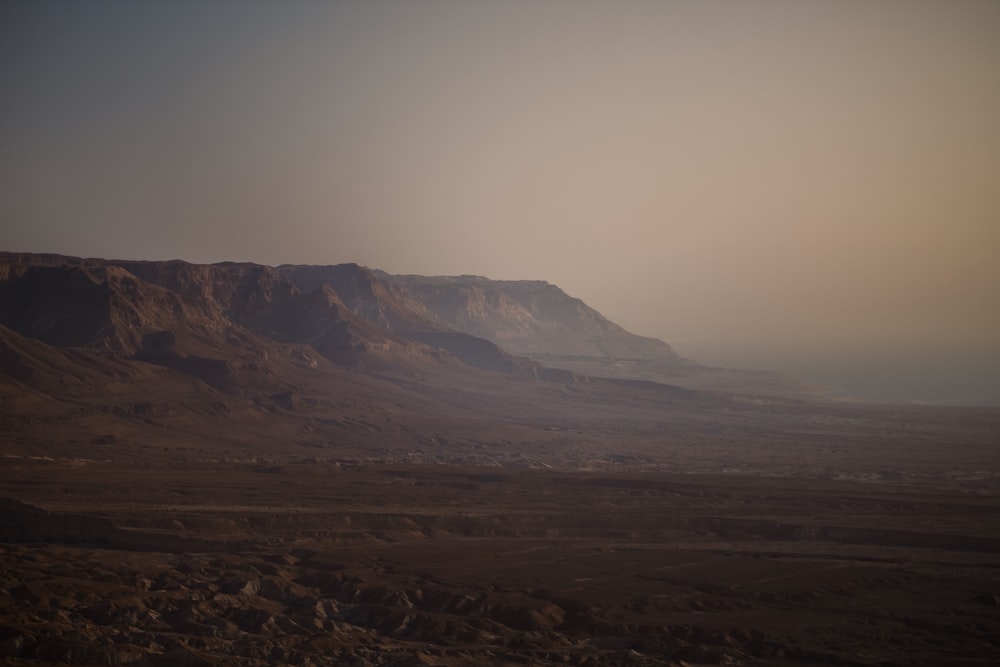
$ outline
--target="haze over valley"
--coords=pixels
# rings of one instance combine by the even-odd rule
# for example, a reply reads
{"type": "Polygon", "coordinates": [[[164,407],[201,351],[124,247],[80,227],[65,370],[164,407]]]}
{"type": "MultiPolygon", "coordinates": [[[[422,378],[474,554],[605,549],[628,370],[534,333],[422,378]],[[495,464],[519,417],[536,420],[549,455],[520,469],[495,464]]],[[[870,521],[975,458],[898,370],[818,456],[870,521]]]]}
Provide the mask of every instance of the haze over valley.
{"type": "Polygon", "coordinates": [[[626,0],[141,2],[37,0],[0,2],[0,603],[0,663],[7,665],[470,667],[546,666],[993,667],[1000,649],[1000,192],[1000,3],[626,0]]]}
{"type": "Polygon", "coordinates": [[[0,78],[6,98],[0,113],[0,249],[108,258],[310,264],[356,263],[396,274],[482,275],[499,280],[544,280],[560,286],[631,331],[667,341],[683,355],[710,365],[778,371],[855,395],[996,404],[1000,401],[1000,224],[1000,204],[993,176],[1000,171],[1000,10],[995,3],[886,2],[862,6],[815,2],[629,2],[623,7],[600,2],[467,3],[448,0],[430,3],[216,2],[210,7],[161,2],[126,8],[117,3],[12,2],[0,7],[0,78]]]}

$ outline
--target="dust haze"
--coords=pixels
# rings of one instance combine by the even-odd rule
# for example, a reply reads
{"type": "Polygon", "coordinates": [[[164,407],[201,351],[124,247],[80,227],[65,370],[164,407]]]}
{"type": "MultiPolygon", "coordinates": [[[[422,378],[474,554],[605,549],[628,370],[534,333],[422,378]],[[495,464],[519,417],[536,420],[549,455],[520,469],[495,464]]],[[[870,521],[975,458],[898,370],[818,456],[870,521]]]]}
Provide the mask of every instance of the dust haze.
{"type": "Polygon", "coordinates": [[[542,279],[555,283],[639,334],[661,338],[702,363],[778,370],[862,396],[982,403],[998,402],[1000,266],[993,255],[1000,244],[1000,199],[993,178],[1000,170],[1000,8],[994,3],[889,2],[863,5],[772,1],[758,3],[598,2],[474,3],[214,3],[209,7],[170,3],[5,3],[0,12],[0,80],[6,93],[0,116],[0,205],[3,211],[0,245],[9,250],[103,257],[328,264],[354,262],[400,274],[476,274],[502,280],[542,279]]]}

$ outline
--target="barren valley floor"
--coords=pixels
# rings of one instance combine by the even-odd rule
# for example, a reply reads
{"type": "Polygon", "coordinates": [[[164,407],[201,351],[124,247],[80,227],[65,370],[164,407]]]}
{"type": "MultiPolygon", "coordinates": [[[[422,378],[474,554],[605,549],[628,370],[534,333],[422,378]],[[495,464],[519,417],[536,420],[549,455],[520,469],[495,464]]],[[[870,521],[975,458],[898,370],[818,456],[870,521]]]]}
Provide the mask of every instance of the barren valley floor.
{"type": "Polygon", "coordinates": [[[456,466],[283,462],[228,464],[174,461],[148,465],[7,459],[0,482],[4,502],[0,573],[0,652],[6,664],[261,665],[993,665],[1000,648],[1000,532],[995,495],[950,488],[740,475],[534,470],[456,466]]]}

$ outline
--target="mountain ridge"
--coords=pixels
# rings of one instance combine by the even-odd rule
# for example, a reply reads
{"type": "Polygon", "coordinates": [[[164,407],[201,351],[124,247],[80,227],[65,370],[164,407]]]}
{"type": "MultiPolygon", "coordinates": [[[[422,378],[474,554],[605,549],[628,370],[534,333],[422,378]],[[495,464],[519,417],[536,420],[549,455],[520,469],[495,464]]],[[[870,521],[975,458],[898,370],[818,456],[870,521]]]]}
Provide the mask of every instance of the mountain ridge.
{"type": "MultiPolygon", "coordinates": [[[[782,441],[799,444],[803,433],[820,443],[872,438],[872,432],[905,435],[898,414],[917,424],[960,417],[970,442],[993,429],[990,412],[865,407],[792,391],[779,383],[772,391],[740,392],[740,373],[634,359],[635,368],[613,366],[619,377],[581,372],[607,359],[585,358],[583,368],[549,366],[508,352],[490,340],[445,327],[414,309],[417,302],[374,271],[355,265],[297,270],[246,263],[133,262],[0,253],[0,443],[10,455],[101,458],[106,450],[135,461],[154,456],[234,458],[284,456],[333,460],[587,468],[614,465],[672,467],[680,453],[690,465],[731,465],[747,447],[782,441]],[[713,386],[703,374],[719,372],[713,386]],[[349,280],[334,280],[327,274],[344,274],[349,280]],[[685,382],[664,382],[673,373],[685,382]]],[[[580,303],[536,281],[530,287],[563,300],[570,311],[580,313],[580,303]]],[[[831,464],[832,449],[813,454],[818,471],[831,464]]]]}
{"type": "Polygon", "coordinates": [[[695,363],[681,357],[666,343],[657,339],[638,336],[613,323],[580,299],[567,294],[558,286],[542,280],[493,280],[480,276],[425,276],[381,274],[385,279],[426,308],[430,317],[445,325],[492,340],[514,353],[529,356],[557,352],[566,355],[639,358],[689,366],[695,363]]]}
{"type": "Polygon", "coordinates": [[[307,345],[336,365],[354,369],[412,371],[429,366],[466,366],[511,373],[572,377],[568,372],[556,373],[526,359],[509,354],[492,343],[427,321],[396,299],[389,288],[369,270],[352,264],[279,270],[265,265],[229,262],[201,266],[179,260],[162,261],[107,260],[21,253],[0,253],[0,324],[20,334],[59,347],[84,347],[118,357],[160,364],[197,376],[218,387],[228,383],[225,367],[239,360],[243,369],[254,367],[243,356],[267,357],[267,348],[276,344],[307,345]],[[307,274],[321,272],[321,280],[306,280],[307,274]]]}
{"type": "Polygon", "coordinates": [[[87,346],[192,374],[220,387],[237,385],[236,374],[267,370],[267,347],[279,344],[307,346],[314,352],[296,351],[300,359],[316,353],[337,365],[358,370],[416,372],[433,367],[463,367],[571,382],[577,376],[599,376],[679,385],[698,390],[767,394],[802,394],[802,386],[776,374],[710,368],[680,356],[664,341],[632,334],[554,284],[541,280],[493,280],[479,275],[435,276],[397,275],[355,264],[270,266],[248,262],[191,263],[183,260],[120,260],[6,252],[0,254],[0,323],[23,334],[59,345],[87,346]]]}

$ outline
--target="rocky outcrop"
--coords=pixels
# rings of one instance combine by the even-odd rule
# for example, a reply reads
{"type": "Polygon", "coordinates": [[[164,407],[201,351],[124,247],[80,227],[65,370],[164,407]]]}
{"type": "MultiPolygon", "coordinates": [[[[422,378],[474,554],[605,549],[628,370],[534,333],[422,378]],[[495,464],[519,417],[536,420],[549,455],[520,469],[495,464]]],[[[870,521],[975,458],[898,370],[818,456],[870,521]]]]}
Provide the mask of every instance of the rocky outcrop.
{"type": "MultiPolygon", "coordinates": [[[[272,359],[281,343],[309,347],[339,366],[368,370],[408,372],[435,366],[464,366],[571,382],[573,373],[549,371],[535,362],[507,353],[494,342],[450,328],[423,315],[425,309],[370,270],[356,265],[271,267],[245,263],[197,265],[177,260],[162,262],[84,259],[46,255],[0,253],[0,324],[22,336],[59,348],[87,348],[117,359],[130,359],[162,366],[226,392],[237,389],[246,373],[277,373],[272,359]]],[[[32,365],[6,344],[0,351],[0,372],[20,382],[32,379],[32,365]]]]}
{"type": "MultiPolygon", "coordinates": [[[[304,292],[314,293],[324,290],[336,295],[339,303],[352,314],[396,336],[445,351],[466,365],[481,369],[510,373],[539,375],[539,365],[505,351],[488,336],[469,333],[438,320],[423,304],[401,292],[385,274],[352,264],[332,266],[282,266],[277,269],[304,292]]],[[[559,377],[571,378],[573,374],[564,372],[559,377]]]]}
{"type": "Polygon", "coordinates": [[[680,364],[688,363],[661,340],[634,335],[605,318],[578,298],[571,297],[558,287],[543,281],[497,281],[477,276],[431,277],[377,273],[388,283],[416,310],[439,325],[491,340],[512,353],[531,356],[549,354],[655,360],[680,364]]]}

